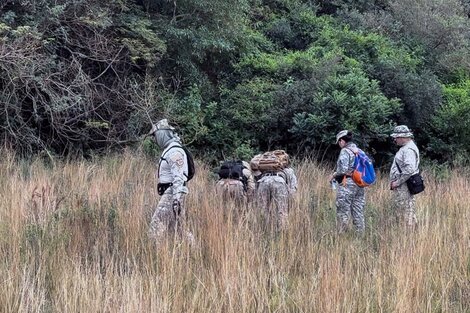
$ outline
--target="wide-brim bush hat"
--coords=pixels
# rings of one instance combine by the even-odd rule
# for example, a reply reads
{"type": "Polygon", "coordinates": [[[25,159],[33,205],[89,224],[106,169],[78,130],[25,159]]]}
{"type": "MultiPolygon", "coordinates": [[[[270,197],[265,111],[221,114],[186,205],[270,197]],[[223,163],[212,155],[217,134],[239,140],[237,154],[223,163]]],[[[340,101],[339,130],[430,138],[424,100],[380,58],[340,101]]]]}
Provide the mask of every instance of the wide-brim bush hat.
{"type": "Polygon", "coordinates": [[[343,130],[339,132],[336,136],[336,141],[335,143],[337,144],[341,138],[347,135],[348,134],[348,130],[343,130]]]}
{"type": "Polygon", "coordinates": [[[394,138],[409,138],[413,137],[413,133],[410,130],[406,125],[399,125],[394,128],[393,132],[390,136],[394,138]]]}

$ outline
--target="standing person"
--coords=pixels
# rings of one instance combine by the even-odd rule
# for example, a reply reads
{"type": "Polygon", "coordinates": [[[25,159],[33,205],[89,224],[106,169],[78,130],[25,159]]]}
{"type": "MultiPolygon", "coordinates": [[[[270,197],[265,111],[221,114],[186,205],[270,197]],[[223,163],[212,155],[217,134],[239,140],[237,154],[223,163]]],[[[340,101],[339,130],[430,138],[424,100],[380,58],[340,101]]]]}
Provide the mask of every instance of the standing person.
{"type": "Polygon", "coordinates": [[[394,209],[400,220],[408,226],[414,226],[417,224],[417,220],[415,210],[415,199],[409,190],[406,182],[411,176],[419,172],[419,165],[420,159],[418,147],[416,145],[413,140],[413,134],[406,125],[401,125],[395,127],[391,136],[400,148],[396,154],[391,167],[390,176],[390,188],[393,192],[392,196],[394,209]]]}
{"type": "Polygon", "coordinates": [[[260,177],[257,182],[257,199],[259,205],[268,219],[273,215],[275,216],[277,229],[279,230],[283,230],[287,229],[289,199],[295,192],[297,188],[297,179],[292,168],[289,167],[287,162],[287,167],[279,170],[266,171],[256,176],[260,177]]]}
{"type": "Polygon", "coordinates": [[[225,200],[233,199],[239,204],[246,203],[253,198],[255,189],[255,181],[249,163],[245,161],[225,161],[222,165],[219,171],[219,180],[216,184],[216,193],[222,197],[225,200]]]}
{"type": "Polygon", "coordinates": [[[187,185],[189,172],[187,155],[174,128],[169,125],[167,119],[162,119],[155,125],[153,125],[150,134],[154,134],[156,142],[163,151],[161,155],[157,172],[158,182],[158,192],[161,197],[151,220],[149,232],[149,236],[156,239],[157,243],[161,241],[165,234],[169,232],[185,236],[192,244],[194,240],[192,233],[184,229],[186,216],[185,199],[189,191],[187,185]]]}
{"type": "Polygon", "coordinates": [[[352,216],[353,223],[357,232],[363,233],[365,229],[364,209],[365,203],[365,193],[364,188],[358,186],[353,180],[351,176],[354,169],[355,154],[360,150],[352,140],[353,136],[351,132],[347,130],[341,130],[336,136],[336,142],[341,149],[340,154],[338,158],[335,172],[328,178],[331,184],[335,179],[338,184],[338,188],[336,196],[337,218],[337,227],[339,234],[347,230],[350,218],[352,216]]]}

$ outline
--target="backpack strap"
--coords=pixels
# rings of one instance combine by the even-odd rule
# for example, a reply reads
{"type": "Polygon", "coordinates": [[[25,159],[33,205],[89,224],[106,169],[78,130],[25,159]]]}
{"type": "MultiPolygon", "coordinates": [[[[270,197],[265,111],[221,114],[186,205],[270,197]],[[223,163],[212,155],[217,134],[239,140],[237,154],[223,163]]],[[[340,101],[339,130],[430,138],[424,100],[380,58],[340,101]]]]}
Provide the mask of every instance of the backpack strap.
{"type": "Polygon", "coordinates": [[[359,155],[359,150],[355,151],[352,149],[348,147],[346,147],[344,148],[352,152],[354,155],[355,157],[358,153],[359,155]]]}
{"type": "Polygon", "coordinates": [[[395,165],[396,165],[398,170],[401,175],[402,173],[402,171],[399,165],[398,166],[398,161],[397,163],[395,159],[394,161],[395,165]]]}
{"type": "MultiPolygon", "coordinates": [[[[343,148],[350,151],[353,153],[353,165],[352,163],[353,169],[351,170],[354,171],[354,163],[355,159],[359,153],[359,149],[356,151],[355,151],[352,149],[348,147],[343,148]]],[[[350,177],[352,174],[352,172],[350,174],[344,175],[350,177]]],[[[350,161],[351,161],[350,157],[349,160],[350,161]]]]}
{"type": "Polygon", "coordinates": [[[162,157],[167,154],[171,149],[175,148],[179,148],[183,150],[184,152],[184,148],[182,146],[178,145],[173,145],[175,146],[172,146],[166,151],[165,152],[160,158],[161,161],[164,160],[168,162],[165,158],[162,157]]]}
{"type": "MultiPolygon", "coordinates": [[[[160,176],[160,169],[161,163],[162,161],[166,161],[168,164],[168,160],[165,158],[164,157],[170,150],[174,148],[178,148],[182,149],[186,156],[186,153],[184,149],[181,145],[174,145],[172,146],[166,150],[164,154],[160,157],[159,161],[158,170],[158,179],[160,176]]],[[[184,171],[183,170],[183,175],[187,178],[188,178],[188,174],[184,173],[184,171]]]]}

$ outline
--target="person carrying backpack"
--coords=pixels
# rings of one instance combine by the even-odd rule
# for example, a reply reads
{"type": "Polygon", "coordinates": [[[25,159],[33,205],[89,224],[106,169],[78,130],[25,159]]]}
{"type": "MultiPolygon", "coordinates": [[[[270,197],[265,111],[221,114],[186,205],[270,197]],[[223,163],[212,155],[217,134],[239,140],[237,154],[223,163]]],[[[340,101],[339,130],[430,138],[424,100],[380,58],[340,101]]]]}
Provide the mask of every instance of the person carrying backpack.
{"type": "Polygon", "coordinates": [[[188,192],[188,181],[194,174],[194,164],[189,153],[182,144],[174,128],[169,125],[167,119],[163,119],[153,126],[149,134],[153,134],[156,142],[163,151],[159,160],[159,164],[157,172],[158,184],[158,193],[161,197],[157,207],[152,217],[149,230],[149,237],[155,239],[158,244],[167,233],[174,233],[185,236],[191,244],[194,240],[193,234],[184,228],[186,214],[185,199],[188,192]]]}
{"type": "Polygon", "coordinates": [[[365,191],[363,187],[358,186],[352,177],[355,162],[356,154],[360,151],[356,145],[352,140],[353,136],[352,132],[345,130],[341,130],[336,136],[336,142],[341,148],[340,154],[338,158],[335,172],[329,178],[329,183],[337,183],[338,187],[336,197],[336,215],[338,232],[341,233],[347,230],[349,223],[351,215],[356,232],[363,233],[365,229],[364,209],[365,203],[365,191]]]}
{"type": "Polygon", "coordinates": [[[289,156],[282,150],[277,150],[272,152],[268,152],[254,157],[251,163],[256,165],[256,172],[254,173],[257,178],[257,193],[256,191],[258,205],[262,211],[264,215],[268,220],[274,217],[276,224],[276,230],[281,231],[287,229],[288,223],[288,215],[289,201],[293,196],[297,189],[297,179],[295,174],[289,163],[289,156]]]}
{"type": "Polygon", "coordinates": [[[225,200],[234,200],[238,204],[247,203],[247,201],[251,200],[254,194],[255,184],[249,162],[238,160],[223,161],[218,173],[219,179],[216,184],[216,193],[225,200]]]}

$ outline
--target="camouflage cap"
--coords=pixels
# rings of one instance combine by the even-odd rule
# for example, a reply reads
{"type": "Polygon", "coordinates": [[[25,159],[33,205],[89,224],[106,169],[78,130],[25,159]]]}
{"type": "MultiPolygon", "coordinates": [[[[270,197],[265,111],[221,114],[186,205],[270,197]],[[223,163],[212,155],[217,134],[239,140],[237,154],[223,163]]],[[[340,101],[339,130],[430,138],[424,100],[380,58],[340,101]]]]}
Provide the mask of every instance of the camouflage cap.
{"type": "Polygon", "coordinates": [[[338,143],[340,139],[348,134],[348,130],[343,130],[339,132],[336,136],[336,144],[338,143]]]}
{"type": "Polygon", "coordinates": [[[163,119],[154,124],[152,124],[152,128],[149,132],[148,135],[150,135],[154,133],[158,130],[174,130],[175,128],[169,125],[168,121],[167,119],[163,119]]]}
{"type": "Polygon", "coordinates": [[[406,125],[399,125],[394,128],[393,132],[390,136],[394,138],[406,138],[413,137],[413,133],[410,130],[406,125]]]}
{"type": "Polygon", "coordinates": [[[169,125],[168,121],[167,119],[163,119],[159,121],[158,121],[156,125],[157,130],[165,129],[168,130],[174,130],[175,128],[169,125]]]}

